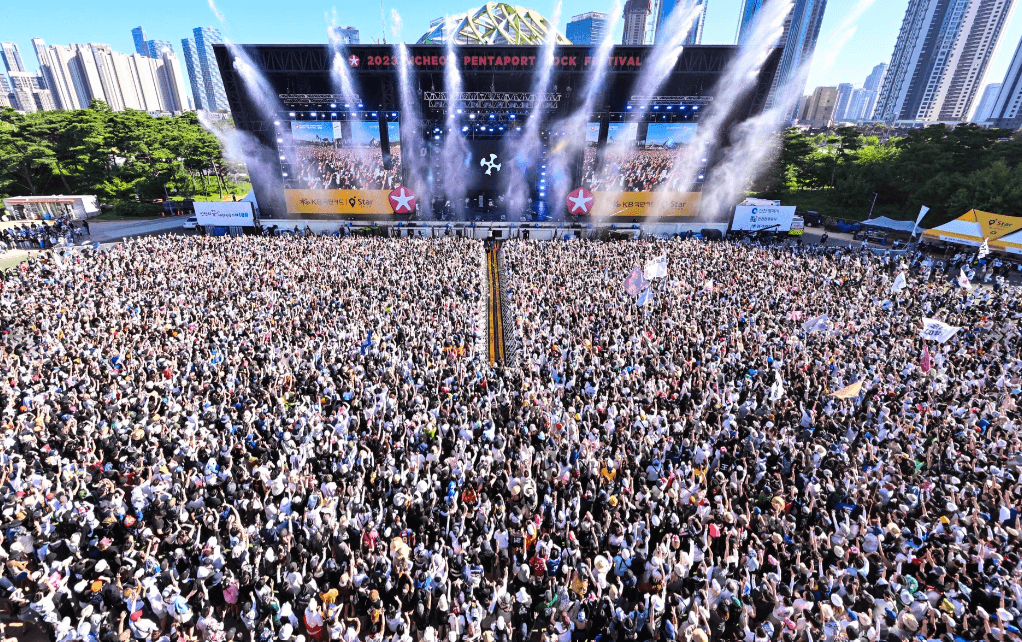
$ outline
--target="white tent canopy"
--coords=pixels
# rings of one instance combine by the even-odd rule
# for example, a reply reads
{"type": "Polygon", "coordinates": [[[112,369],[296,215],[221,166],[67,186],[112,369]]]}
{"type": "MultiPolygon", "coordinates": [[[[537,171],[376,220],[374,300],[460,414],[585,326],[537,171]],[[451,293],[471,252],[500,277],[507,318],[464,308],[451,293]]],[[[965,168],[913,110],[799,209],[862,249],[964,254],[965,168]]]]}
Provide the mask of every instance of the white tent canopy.
{"type": "Polygon", "coordinates": [[[912,233],[914,228],[914,221],[909,220],[905,221],[892,219],[884,216],[880,216],[863,221],[863,226],[878,228],[893,231],[912,233]]]}

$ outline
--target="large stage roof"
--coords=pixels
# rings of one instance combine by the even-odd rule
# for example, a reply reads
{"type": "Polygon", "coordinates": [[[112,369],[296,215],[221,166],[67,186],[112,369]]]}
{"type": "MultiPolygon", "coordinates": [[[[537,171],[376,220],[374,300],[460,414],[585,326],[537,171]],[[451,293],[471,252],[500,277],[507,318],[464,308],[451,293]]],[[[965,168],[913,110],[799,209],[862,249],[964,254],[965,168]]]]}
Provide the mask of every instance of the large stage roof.
{"type": "MultiPolygon", "coordinates": [[[[283,122],[289,119],[287,112],[330,111],[331,97],[340,93],[330,71],[336,55],[328,45],[239,45],[264,80],[262,93],[273,93],[283,122]]],[[[541,47],[525,45],[472,45],[455,47],[464,93],[512,105],[507,107],[494,106],[495,111],[514,111],[515,101],[533,89],[534,80],[541,67],[541,47]]],[[[664,103],[700,105],[703,111],[690,110],[685,117],[695,122],[713,101],[715,88],[739,50],[736,46],[685,46],[675,65],[655,94],[664,103]]],[[[363,111],[401,112],[399,84],[400,57],[398,45],[345,45],[342,56],[352,74],[363,111]]],[[[541,112],[544,118],[553,122],[575,112],[584,104],[589,80],[597,64],[594,46],[557,46],[553,56],[550,89],[552,99],[541,112]]],[[[603,88],[592,114],[594,120],[628,119],[629,106],[638,100],[636,83],[656,52],[652,46],[615,46],[611,53],[603,88]]],[[[274,119],[258,106],[267,102],[261,97],[250,94],[227,46],[213,45],[237,128],[254,134],[266,148],[265,161],[271,164],[277,157],[274,119]]],[[[448,63],[446,47],[438,45],[407,44],[411,81],[419,113],[426,124],[445,122],[444,75],[448,63]]],[[[780,48],[774,48],[762,68],[756,85],[735,105],[728,106],[730,126],[763,110],[780,55],[780,48]]],[[[284,187],[278,171],[252,177],[263,216],[284,209],[279,195],[284,187]]],[[[519,124],[529,117],[532,110],[517,110],[519,124]]]]}

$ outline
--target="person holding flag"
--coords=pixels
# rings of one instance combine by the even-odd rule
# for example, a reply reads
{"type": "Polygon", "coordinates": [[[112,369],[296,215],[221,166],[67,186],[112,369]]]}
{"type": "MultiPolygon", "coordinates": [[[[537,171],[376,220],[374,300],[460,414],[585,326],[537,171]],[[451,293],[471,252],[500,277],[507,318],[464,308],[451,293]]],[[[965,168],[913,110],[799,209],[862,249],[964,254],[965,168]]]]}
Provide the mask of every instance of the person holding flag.
{"type": "Polygon", "coordinates": [[[967,291],[971,291],[972,287],[971,283],[963,268],[960,268],[959,274],[955,282],[963,289],[967,291]]]}
{"type": "Polygon", "coordinates": [[[892,285],[891,290],[892,293],[896,294],[907,287],[907,282],[904,270],[902,270],[898,275],[892,285]]]}

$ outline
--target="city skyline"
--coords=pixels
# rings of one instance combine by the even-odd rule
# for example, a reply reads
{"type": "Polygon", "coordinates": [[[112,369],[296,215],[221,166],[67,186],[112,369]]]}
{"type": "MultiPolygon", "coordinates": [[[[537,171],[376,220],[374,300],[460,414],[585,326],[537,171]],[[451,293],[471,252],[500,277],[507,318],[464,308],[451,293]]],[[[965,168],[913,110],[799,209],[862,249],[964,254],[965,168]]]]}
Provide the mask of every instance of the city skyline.
{"type": "MultiPolygon", "coordinates": [[[[30,42],[36,37],[52,42],[109,44],[115,51],[135,51],[132,29],[143,26],[147,42],[168,42],[184,68],[186,53],[178,49],[183,38],[191,36],[195,25],[207,25],[222,31],[225,38],[246,43],[326,43],[327,23],[351,24],[362,31],[362,43],[376,42],[381,36],[380,20],[364,16],[341,15],[312,5],[301,5],[292,12],[293,19],[284,19],[277,6],[244,4],[237,0],[226,0],[217,7],[226,17],[227,28],[223,28],[207,4],[198,0],[172,15],[115,0],[109,20],[77,19],[80,6],[61,0],[48,8],[47,19],[57,12],[77,18],[58,22],[42,19],[40,8],[21,5],[6,8],[0,13],[5,19],[0,41],[17,43],[29,72],[36,73],[30,42]],[[290,26],[304,20],[304,27],[290,26]]],[[[836,86],[845,82],[858,86],[875,65],[889,62],[908,0],[880,3],[875,0],[829,0],[821,27],[818,48],[806,83],[807,91],[816,86],[836,86]]],[[[734,44],[737,40],[741,12],[747,3],[758,4],[757,0],[716,0],[706,3],[702,44],[734,44]]],[[[1022,14],[1015,12],[1005,23],[998,49],[993,52],[984,76],[974,82],[978,88],[1003,80],[1022,34],[1022,14]]],[[[393,7],[402,17],[401,41],[414,42],[427,28],[435,10],[402,0],[385,4],[387,30],[391,30],[390,11],[393,7]]],[[[612,3],[566,0],[562,8],[561,33],[572,15],[596,11],[610,11],[612,3]]],[[[525,4],[551,17],[554,0],[539,0],[525,4]]],[[[469,3],[450,4],[452,14],[469,9],[469,3]]],[[[614,39],[620,43],[623,23],[619,18],[614,39]]],[[[394,33],[386,33],[388,42],[394,42],[394,33]]]]}

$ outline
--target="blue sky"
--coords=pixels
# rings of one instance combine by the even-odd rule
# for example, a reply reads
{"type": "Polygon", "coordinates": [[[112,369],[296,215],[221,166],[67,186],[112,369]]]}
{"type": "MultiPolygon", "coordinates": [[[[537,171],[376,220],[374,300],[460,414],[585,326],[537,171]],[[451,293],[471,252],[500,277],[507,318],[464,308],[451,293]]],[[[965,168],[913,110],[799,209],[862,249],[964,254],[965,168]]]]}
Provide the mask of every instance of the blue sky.
{"type": "MultiPolygon", "coordinates": [[[[51,0],[47,2],[12,1],[0,2],[0,40],[17,42],[28,69],[35,70],[38,66],[29,40],[39,36],[49,44],[67,44],[73,42],[97,42],[109,44],[116,50],[132,53],[131,28],[142,24],[149,38],[171,41],[180,56],[180,39],[191,35],[192,27],[218,25],[217,18],[206,0],[176,0],[172,2],[139,2],[135,0],[51,0]]],[[[908,0],[829,0],[807,87],[845,82],[861,84],[874,65],[889,60],[908,0]]],[[[383,19],[378,3],[348,0],[340,4],[302,0],[287,2],[259,0],[219,0],[218,7],[227,22],[226,35],[238,43],[325,43],[328,20],[360,28],[363,43],[383,37],[383,19]]],[[[426,31],[430,20],[444,14],[458,14],[482,3],[449,0],[435,4],[412,0],[383,0],[383,11],[387,17],[387,41],[393,41],[391,11],[399,12],[402,40],[413,41],[426,31]]],[[[741,0],[709,0],[703,39],[704,44],[730,44],[734,43],[741,0]]],[[[1022,32],[1022,12],[1015,12],[1006,26],[984,82],[1001,82],[1022,32]]],[[[562,25],[570,16],[590,10],[608,11],[614,2],[606,0],[563,0],[562,25]]],[[[527,0],[520,2],[552,18],[556,0],[527,0]]]]}

